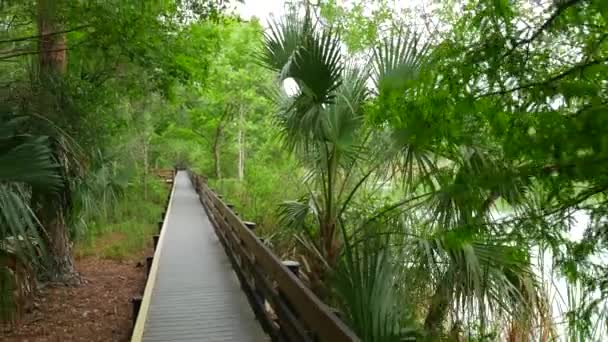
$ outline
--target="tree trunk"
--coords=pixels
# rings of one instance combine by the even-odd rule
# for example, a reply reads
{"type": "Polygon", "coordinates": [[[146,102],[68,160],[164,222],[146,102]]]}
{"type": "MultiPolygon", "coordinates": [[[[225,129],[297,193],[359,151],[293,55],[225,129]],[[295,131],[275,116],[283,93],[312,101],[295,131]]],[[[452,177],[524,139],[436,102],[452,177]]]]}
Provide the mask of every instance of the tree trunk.
{"type": "Polygon", "coordinates": [[[40,38],[38,43],[39,53],[39,63],[41,76],[45,77],[47,76],[62,75],[66,72],[67,66],[67,57],[66,52],[67,46],[65,34],[55,34],[62,30],[62,25],[57,19],[56,12],[57,0],[38,0],[38,27],[40,38]]]}
{"type": "Polygon", "coordinates": [[[238,159],[238,177],[240,181],[243,181],[244,177],[244,161],[245,157],[244,144],[243,118],[243,112],[241,107],[240,114],[239,126],[238,139],[239,152],[238,159]]]}
{"type": "Polygon", "coordinates": [[[74,266],[74,262],[71,251],[71,246],[66,221],[65,204],[65,200],[56,196],[49,195],[42,197],[42,204],[44,207],[36,214],[46,232],[45,237],[45,241],[48,253],[50,258],[49,263],[49,277],[54,280],[66,281],[71,282],[78,279],[74,266]]]}
{"type": "MultiPolygon", "coordinates": [[[[51,122],[59,122],[59,114],[62,108],[56,99],[62,98],[55,90],[59,88],[55,81],[60,79],[65,74],[67,66],[66,43],[65,34],[57,34],[62,28],[62,23],[58,20],[57,9],[58,0],[38,0],[38,14],[37,21],[40,38],[38,43],[39,63],[39,72],[41,83],[41,90],[39,96],[40,105],[51,122]]],[[[50,257],[50,274],[54,279],[72,280],[77,279],[72,254],[66,219],[70,193],[67,181],[60,195],[42,195],[41,202],[42,206],[38,216],[44,230],[46,230],[47,246],[50,257]]],[[[58,160],[65,160],[65,152],[61,148],[59,144],[55,144],[55,153],[58,160]]]]}
{"type": "Polygon", "coordinates": [[[213,151],[215,170],[215,174],[217,180],[221,179],[222,174],[221,176],[220,154],[220,143],[222,135],[223,126],[221,122],[216,129],[216,133],[214,138],[213,147],[213,151]]]}
{"type": "Polygon", "coordinates": [[[144,200],[148,200],[148,186],[147,182],[149,165],[148,156],[148,146],[147,139],[144,138],[143,145],[143,161],[144,165],[143,176],[144,198],[144,200]]]}
{"type": "Polygon", "coordinates": [[[448,312],[451,302],[452,286],[451,277],[452,271],[448,270],[441,278],[433,295],[424,324],[424,328],[427,334],[427,338],[432,341],[439,340],[440,337],[443,331],[443,324],[448,312]]]}
{"type": "Polygon", "coordinates": [[[59,208],[59,212],[51,218],[46,227],[49,233],[50,247],[54,257],[54,268],[58,276],[63,278],[67,276],[68,277],[75,273],[74,264],[71,252],[71,244],[67,232],[67,226],[65,220],[65,215],[62,208],[59,208]]]}

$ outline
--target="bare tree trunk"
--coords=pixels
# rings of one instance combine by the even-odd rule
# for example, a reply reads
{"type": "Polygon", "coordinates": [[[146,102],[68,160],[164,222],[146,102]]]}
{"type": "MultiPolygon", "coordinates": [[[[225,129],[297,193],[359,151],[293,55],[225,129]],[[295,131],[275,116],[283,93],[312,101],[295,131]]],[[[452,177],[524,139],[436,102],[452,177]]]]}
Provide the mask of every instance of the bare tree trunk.
{"type": "Polygon", "coordinates": [[[144,196],[144,200],[148,200],[148,186],[147,182],[149,165],[148,156],[148,145],[147,140],[144,136],[143,143],[143,157],[144,163],[143,178],[144,196]]]}
{"type": "Polygon", "coordinates": [[[215,175],[218,180],[222,177],[221,173],[220,156],[220,142],[222,137],[223,129],[223,125],[221,122],[216,129],[216,131],[213,144],[213,151],[215,170],[215,175]]]}
{"type": "MultiPolygon", "coordinates": [[[[48,108],[50,104],[58,104],[53,99],[61,98],[52,90],[58,86],[53,80],[60,80],[67,70],[66,39],[65,34],[55,34],[61,30],[63,25],[59,22],[57,12],[57,0],[38,0],[38,27],[40,38],[38,43],[39,55],[39,71],[42,88],[39,96],[40,104],[51,121],[56,122],[58,118],[52,115],[61,113],[61,105],[56,105],[56,108],[48,108]]],[[[69,207],[70,190],[67,181],[61,195],[44,195],[41,199],[42,206],[38,216],[43,228],[46,232],[48,252],[51,258],[50,269],[51,276],[56,279],[69,280],[77,279],[72,255],[66,217],[69,207]]],[[[56,144],[55,151],[58,160],[65,160],[66,152],[61,149],[60,144],[56,144]]]]}
{"type": "Polygon", "coordinates": [[[241,182],[244,178],[244,164],[245,156],[244,141],[243,118],[243,111],[241,106],[239,113],[239,121],[238,144],[239,149],[238,158],[238,177],[241,182]]]}

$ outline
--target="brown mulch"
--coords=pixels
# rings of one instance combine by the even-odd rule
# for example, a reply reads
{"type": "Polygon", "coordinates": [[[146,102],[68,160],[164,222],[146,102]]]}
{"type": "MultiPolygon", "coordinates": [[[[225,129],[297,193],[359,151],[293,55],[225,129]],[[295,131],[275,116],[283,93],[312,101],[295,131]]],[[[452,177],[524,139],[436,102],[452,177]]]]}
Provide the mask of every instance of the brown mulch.
{"type": "Polygon", "coordinates": [[[50,342],[61,341],[129,341],[132,330],[132,308],[130,300],[134,296],[142,294],[145,284],[145,268],[136,261],[121,261],[100,259],[95,257],[86,257],[76,261],[76,268],[82,278],[82,284],[78,286],[66,286],[62,284],[48,285],[41,289],[32,311],[25,314],[17,325],[9,331],[0,331],[0,341],[46,341],[50,342]]]}

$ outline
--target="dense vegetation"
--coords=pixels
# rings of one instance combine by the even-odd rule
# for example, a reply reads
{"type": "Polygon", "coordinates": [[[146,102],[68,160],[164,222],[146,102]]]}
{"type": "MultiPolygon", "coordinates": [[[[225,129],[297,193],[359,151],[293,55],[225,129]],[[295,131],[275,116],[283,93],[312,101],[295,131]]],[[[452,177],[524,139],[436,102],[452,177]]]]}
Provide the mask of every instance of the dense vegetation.
{"type": "Polygon", "coordinates": [[[277,254],[301,261],[305,281],[323,301],[335,307],[363,341],[435,340],[562,340],[577,341],[600,340],[607,338],[606,268],[608,165],[608,115],[608,6],[601,0],[509,1],[447,1],[427,7],[399,9],[382,0],[291,2],[284,16],[265,23],[241,20],[213,1],[165,1],[160,4],[127,0],[82,2],[39,0],[3,5],[0,37],[0,268],[3,282],[33,274],[40,280],[74,278],[72,243],[85,249],[106,233],[119,230],[130,237],[105,256],[123,255],[139,248],[147,228],[140,223],[157,217],[153,203],[163,196],[150,170],[181,164],[209,177],[210,184],[236,204],[243,216],[258,223],[260,233],[277,254]]]}

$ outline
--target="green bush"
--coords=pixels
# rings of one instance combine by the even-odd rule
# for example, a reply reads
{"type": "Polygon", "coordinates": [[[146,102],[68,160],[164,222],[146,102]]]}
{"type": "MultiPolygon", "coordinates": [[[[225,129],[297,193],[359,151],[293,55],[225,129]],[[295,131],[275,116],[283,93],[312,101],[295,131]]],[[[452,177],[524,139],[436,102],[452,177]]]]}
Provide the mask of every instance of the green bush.
{"type": "Polygon", "coordinates": [[[162,181],[154,177],[148,177],[147,182],[147,191],[145,191],[143,182],[138,182],[128,187],[122,196],[117,199],[108,209],[106,215],[100,215],[87,225],[88,229],[79,236],[76,250],[76,254],[81,256],[88,255],[96,255],[102,257],[117,259],[124,259],[136,255],[145,249],[151,240],[151,236],[155,234],[158,221],[163,208],[168,189],[162,181]]]}

